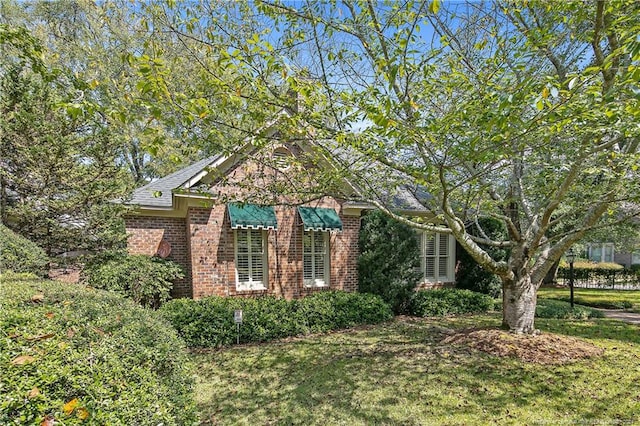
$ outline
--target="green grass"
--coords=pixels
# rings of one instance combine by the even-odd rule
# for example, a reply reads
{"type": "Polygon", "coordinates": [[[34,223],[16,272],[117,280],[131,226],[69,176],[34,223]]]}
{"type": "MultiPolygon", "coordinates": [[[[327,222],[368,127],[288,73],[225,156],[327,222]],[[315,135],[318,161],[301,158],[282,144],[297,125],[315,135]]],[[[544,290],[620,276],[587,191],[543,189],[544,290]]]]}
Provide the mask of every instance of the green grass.
{"type": "Polygon", "coordinates": [[[500,319],[496,314],[452,318],[397,321],[376,326],[277,343],[239,347],[191,355],[197,366],[196,400],[204,422],[210,424],[301,424],[336,425],[401,424],[405,425],[552,424],[640,423],[640,392],[637,387],[640,377],[640,333],[637,327],[610,320],[575,321],[538,319],[536,325],[544,331],[584,338],[606,349],[603,357],[560,366],[544,366],[526,363],[513,358],[499,358],[475,351],[440,343],[442,336],[436,331],[441,327],[499,326],[500,319]]]}
{"type": "MultiPolygon", "coordinates": [[[[602,308],[615,309],[619,309],[626,308],[640,313],[640,291],[600,289],[590,289],[574,288],[574,303],[582,305],[602,308]]],[[[570,297],[569,288],[550,288],[544,287],[539,289],[538,294],[538,298],[563,300],[568,301],[570,297]]]]}

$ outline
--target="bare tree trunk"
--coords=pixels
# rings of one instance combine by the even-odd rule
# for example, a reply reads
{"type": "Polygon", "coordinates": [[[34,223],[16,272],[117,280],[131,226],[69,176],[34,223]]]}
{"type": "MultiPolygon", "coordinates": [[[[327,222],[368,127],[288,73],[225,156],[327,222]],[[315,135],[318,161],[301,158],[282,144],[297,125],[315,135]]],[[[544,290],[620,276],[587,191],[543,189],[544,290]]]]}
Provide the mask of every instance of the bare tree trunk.
{"type": "Polygon", "coordinates": [[[543,284],[549,285],[558,283],[557,282],[557,273],[559,266],[560,260],[557,260],[550,269],[545,276],[543,280],[543,284]]]}
{"type": "Polygon", "coordinates": [[[537,297],[537,288],[532,283],[529,275],[517,277],[513,280],[503,279],[503,328],[507,329],[514,333],[523,334],[531,334],[535,332],[534,320],[537,297]]]}

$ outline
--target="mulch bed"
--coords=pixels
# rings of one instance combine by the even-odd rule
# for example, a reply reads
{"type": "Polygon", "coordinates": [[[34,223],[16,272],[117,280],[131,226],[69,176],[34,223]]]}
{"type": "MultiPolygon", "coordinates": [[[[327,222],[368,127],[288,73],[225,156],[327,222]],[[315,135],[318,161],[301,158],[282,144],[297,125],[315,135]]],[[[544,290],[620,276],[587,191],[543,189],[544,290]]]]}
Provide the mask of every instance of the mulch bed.
{"type": "Polygon", "coordinates": [[[552,334],[525,335],[515,334],[499,329],[479,329],[475,328],[458,331],[445,337],[441,343],[472,348],[495,356],[506,357],[514,357],[526,362],[548,365],[555,365],[568,363],[580,360],[603,355],[604,349],[583,340],[567,336],[552,334]]]}

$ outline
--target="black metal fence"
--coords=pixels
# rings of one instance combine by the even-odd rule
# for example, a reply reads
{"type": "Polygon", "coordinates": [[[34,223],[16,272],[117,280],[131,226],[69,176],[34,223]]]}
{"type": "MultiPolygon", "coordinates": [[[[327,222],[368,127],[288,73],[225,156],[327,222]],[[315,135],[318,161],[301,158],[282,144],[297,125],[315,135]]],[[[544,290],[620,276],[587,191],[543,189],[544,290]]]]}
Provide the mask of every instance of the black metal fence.
{"type": "MultiPolygon", "coordinates": [[[[618,290],[640,290],[640,271],[625,269],[619,270],[592,268],[588,269],[578,268],[574,268],[574,286],[581,288],[615,289],[618,290]]],[[[570,277],[569,268],[560,268],[558,271],[558,282],[568,286],[570,277]]]]}

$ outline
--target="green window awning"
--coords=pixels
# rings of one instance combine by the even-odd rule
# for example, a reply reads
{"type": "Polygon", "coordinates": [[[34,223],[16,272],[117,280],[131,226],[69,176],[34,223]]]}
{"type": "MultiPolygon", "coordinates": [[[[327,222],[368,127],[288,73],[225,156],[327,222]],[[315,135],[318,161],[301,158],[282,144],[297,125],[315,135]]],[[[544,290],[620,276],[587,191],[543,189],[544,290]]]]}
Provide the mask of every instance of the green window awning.
{"type": "Polygon", "coordinates": [[[335,209],[329,208],[298,207],[299,214],[303,222],[304,230],[307,231],[342,231],[343,227],[342,222],[335,209]]]}
{"type": "Polygon", "coordinates": [[[275,212],[273,206],[262,206],[254,204],[250,204],[228,203],[228,210],[231,221],[231,225],[232,229],[277,229],[277,222],[275,212]]]}

